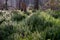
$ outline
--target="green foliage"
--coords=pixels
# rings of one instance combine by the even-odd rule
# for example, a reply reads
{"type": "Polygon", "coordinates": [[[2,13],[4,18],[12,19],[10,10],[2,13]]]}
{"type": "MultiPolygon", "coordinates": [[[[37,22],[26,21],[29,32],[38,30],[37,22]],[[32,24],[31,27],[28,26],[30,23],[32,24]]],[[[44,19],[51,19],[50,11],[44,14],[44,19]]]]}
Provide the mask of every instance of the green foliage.
{"type": "Polygon", "coordinates": [[[52,16],[55,18],[60,18],[60,11],[59,10],[55,10],[55,11],[48,9],[50,10],[45,11],[47,12],[52,16]]]}
{"type": "Polygon", "coordinates": [[[23,14],[23,13],[21,14],[21,13],[19,13],[19,11],[12,11],[12,16],[11,16],[13,21],[20,21],[26,17],[25,14],[23,14]],[[23,14],[23,15],[22,14],[23,14]]]}
{"type": "Polygon", "coordinates": [[[23,12],[19,11],[3,12],[0,13],[3,15],[0,15],[0,39],[3,40],[60,40],[60,12],[59,11],[47,10],[44,12],[44,11],[30,12],[32,13],[28,15],[23,12]],[[56,15],[55,16],[55,14],[56,14],[56,15]]]}

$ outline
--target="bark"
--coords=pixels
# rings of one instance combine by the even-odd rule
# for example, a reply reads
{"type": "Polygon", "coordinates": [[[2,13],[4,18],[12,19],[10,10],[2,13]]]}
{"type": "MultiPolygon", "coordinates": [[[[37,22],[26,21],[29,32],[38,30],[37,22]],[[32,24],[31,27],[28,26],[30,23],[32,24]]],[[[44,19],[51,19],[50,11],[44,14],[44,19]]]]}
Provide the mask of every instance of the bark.
{"type": "Polygon", "coordinates": [[[35,0],[34,3],[34,9],[38,9],[39,8],[38,5],[38,0],[35,0]]]}
{"type": "Polygon", "coordinates": [[[6,10],[8,10],[7,3],[8,0],[6,0],[5,7],[6,10]]]}

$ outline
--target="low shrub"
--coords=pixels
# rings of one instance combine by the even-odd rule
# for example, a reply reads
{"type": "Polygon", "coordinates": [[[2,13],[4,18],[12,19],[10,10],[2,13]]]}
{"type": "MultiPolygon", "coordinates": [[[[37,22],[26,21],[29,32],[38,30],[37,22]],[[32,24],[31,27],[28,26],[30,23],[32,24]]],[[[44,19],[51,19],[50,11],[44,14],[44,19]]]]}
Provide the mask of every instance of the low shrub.
{"type": "Polygon", "coordinates": [[[3,13],[3,15],[0,15],[1,18],[0,18],[0,38],[1,40],[60,40],[60,31],[59,30],[60,30],[60,19],[59,19],[59,16],[57,18],[55,16],[52,15],[56,13],[58,16],[60,12],[52,11],[51,10],[48,10],[48,11],[36,11],[36,12],[33,12],[31,14],[28,15],[27,14],[24,14],[24,12],[21,12],[21,11],[13,11],[9,13],[8,12],[6,13],[5,14],[3,13]],[[58,13],[58,14],[57,13],[58,13]]]}

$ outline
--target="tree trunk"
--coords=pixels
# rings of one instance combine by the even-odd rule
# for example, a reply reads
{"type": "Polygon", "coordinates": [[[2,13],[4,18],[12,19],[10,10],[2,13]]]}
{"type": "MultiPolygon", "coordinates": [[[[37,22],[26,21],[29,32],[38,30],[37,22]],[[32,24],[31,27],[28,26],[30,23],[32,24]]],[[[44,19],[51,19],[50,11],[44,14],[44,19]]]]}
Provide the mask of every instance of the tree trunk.
{"type": "Polygon", "coordinates": [[[19,3],[19,7],[21,10],[22,11],[26,12],[26,5],[25,0],[21,0],[20,5],[19,3]]]}
{"type": "Polygon", "coordinates": [[[56,4],[55,0],[50,0],[50,6],[51,10],[54,10],[56,6],[56,4]]]}
{"type": "Polygon", "coordinates": [[[9,0],[6,0],[5,7],[6,10],[8,10],[7,5],[7,1],[9,0]]]}
{"type": "Polygon", "coordinates": [[[37,11],[39,7],[38,6],[38,0],[35,0],[34,3],[34,9],[37,9],[37,11]]]}

